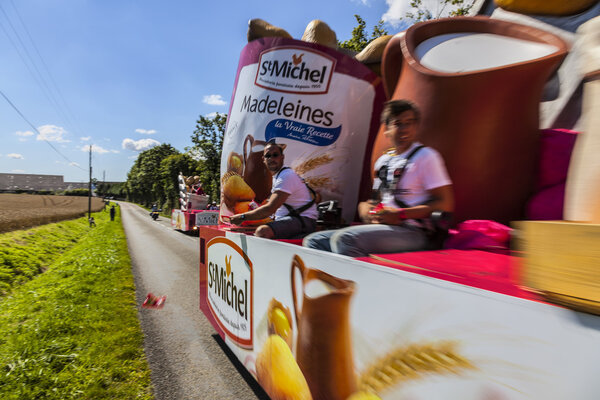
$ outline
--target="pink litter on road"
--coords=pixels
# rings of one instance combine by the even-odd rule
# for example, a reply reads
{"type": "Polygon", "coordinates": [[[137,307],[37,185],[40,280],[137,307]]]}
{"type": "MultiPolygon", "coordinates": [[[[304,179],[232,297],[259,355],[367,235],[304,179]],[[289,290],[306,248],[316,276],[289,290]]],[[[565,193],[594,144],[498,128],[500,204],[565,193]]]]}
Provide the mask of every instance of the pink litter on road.
{"type": "Polygon", "coordinates": [[[163,307],[166,300],[167,295],[161,296],[156,296],[151,293],[148,293],[148,294],[142,305],[143,308],[159,309],[163,307]]]}

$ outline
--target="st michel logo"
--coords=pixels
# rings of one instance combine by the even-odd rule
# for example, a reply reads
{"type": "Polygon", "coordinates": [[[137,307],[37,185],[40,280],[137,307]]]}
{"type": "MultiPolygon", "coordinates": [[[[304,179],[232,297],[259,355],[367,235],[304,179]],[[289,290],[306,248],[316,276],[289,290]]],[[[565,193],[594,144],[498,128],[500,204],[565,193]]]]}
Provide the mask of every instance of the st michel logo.
{"type": "Polygon", "coordinates": [[[294,65],[297,65],[301,63],[302,62],[302,58],[304,55],[304,53],[303,53],[299,55],[301,56],[297,56],[296,54],[292,54],[292,61],[294,65]]]}
{"type": "Polygon", "coordinates": [[[231,339],[243,348],[252,348],[253,317],[252,313],[253,299],[252,291],[253,279],[252,263],[242,249],[234,242],[224,237],[213,238],[208,244],[207,277],[207,298],[209,307],[219,326],[231,339]]]}
{"type": "Polygon", "coordinates": [[[324,94],[328,91],[336,61],[333,57],[313,49],[289,46],[285,46],[267,50],[260,54],[255,84],[260,87],[282,92],[309,94],[324,94]]]}

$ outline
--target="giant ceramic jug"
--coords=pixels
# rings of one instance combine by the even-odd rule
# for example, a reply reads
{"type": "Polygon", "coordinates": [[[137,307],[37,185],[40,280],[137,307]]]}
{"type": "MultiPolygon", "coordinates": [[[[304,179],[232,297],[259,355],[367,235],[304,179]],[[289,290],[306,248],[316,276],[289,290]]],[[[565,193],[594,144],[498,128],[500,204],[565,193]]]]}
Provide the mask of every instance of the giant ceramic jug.
{"type": "MultiPolygon", "coordinates": [[[[382,73],[388,98],[413,100],[419,107],[423,116],[419,130],[419,141],[440,151],[454,185],[455,201],[455,221],[470,219],[491,219],[503,222],[522,218],[525,204],[533,189],[538,150],[539,106],[544,85],[566,54],[567,46],[559,37],[539,29],[484,17],[459,17],[442,19],[415,24],[404,33],[397,35],[388,43],[383,56],[382,73]]],[[[372,163],[391,145],[384,138],[382,128],[375,142],[372,163]]]]}
{"type": "Polygon", "coordinates": [[[354,371],[349,313],[350,300],[354,292],[354,282],[337,278],[320,270],[306,268],[299,256],[295,255],[293,259],[291,273],[292,292],[298,333],[296,351],[296,359],[307,381],[314,400],[345,400],[356,391],[356,377],[354,371]],[[297,270],[301,273],[303,291],[302,310],[298,306],[295,276],[297,270]]]}
{"type": "Polygon", "coordinates": [[[257,140],[250,134],[245,137],[243,148],[244,168],[243,177],[245,182],[252,188],[255,193],[255,201],[259,204],[270,196],[272,184],[272,177],[269,171],[263,162],[263,152],[266,142],[257,140]]]}

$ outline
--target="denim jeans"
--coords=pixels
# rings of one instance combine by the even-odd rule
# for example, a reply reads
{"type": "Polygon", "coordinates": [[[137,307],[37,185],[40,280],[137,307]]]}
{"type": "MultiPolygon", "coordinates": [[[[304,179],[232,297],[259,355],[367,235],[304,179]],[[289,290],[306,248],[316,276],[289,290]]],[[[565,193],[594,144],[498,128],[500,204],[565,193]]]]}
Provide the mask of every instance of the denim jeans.
{"type": "Polygon", "coordinates": [[[420,228],[408,225],[365,224],[352,226],[340,229],[316,232],[305,237],[302,244],[306,247],[328,251],[353,257],[361,257],[379,253],[395,253],[422,250],[427,247],[427,237],[424,231],[420,228]]]}
{"type": "Polygon", "coordinates": [[[316,220],[308,217],[301,217],[304,223],[304,228],[299,218],[290,216],[288,215],[275,220],[266,224],[271,227],[275,235],[274,239],[293,239],[298,237],[302,238],[308,233],[314,232],[316,228],[316,220]]]}

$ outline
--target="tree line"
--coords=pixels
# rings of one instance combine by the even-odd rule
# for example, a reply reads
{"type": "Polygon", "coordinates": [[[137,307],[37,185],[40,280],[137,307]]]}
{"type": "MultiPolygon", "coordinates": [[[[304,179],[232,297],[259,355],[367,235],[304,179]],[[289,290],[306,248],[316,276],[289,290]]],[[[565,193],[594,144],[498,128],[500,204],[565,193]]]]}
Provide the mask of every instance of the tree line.
{"type": "Polygon", "coordinates": [[[220,190],[220,164],[223,140],[227,115],[218,113],[213,117],[200,116],[191,137],[192,146],[188,147],[182,152],[167,143],[162,144],[141,152],[138,156],[128,173],[126,182],[115,184],[96,183],[96,191],[98,195],[122,198],[146,206],[157,204],[161,209],[169,210],[179,207],[179,197],[178,176],[181,172],[185,176],[199,176],[205,193],[210,197],[211,201],[218,201],[220,190]]]}

